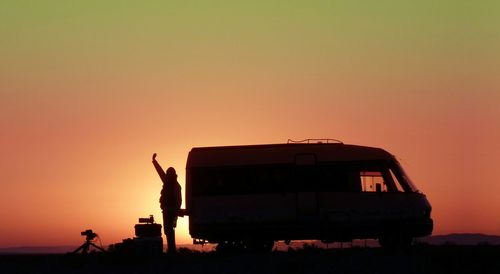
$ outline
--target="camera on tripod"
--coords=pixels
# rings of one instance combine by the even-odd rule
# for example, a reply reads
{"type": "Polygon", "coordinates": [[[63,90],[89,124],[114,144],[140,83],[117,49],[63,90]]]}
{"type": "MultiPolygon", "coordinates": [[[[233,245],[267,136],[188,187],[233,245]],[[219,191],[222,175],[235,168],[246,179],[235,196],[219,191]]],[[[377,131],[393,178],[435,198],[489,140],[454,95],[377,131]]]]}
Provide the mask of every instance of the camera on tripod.
{"type": "Polygon", "coordinates": [[[92,242],[98,235],[91,230],[92,229],[88,229],[86,230],[81,232],[81,236],[86,236],[86,239],[84,243],[79,247],[75,250],[74,249],[73,254],[81,252],[83,254],[88,254],[92,247],[96,250],[103,251],[101,252],[106,252],[103,248],[101,243],[101,246],[98,246],[92,242]]]}
{"type": "Polygon", "coordinates": [[[81,236],[86,236],[86,240],[91,241],[97,237],[97,234],[92,231],[91,229],[87,229],[87,230],[81,232],[81,236]]]}

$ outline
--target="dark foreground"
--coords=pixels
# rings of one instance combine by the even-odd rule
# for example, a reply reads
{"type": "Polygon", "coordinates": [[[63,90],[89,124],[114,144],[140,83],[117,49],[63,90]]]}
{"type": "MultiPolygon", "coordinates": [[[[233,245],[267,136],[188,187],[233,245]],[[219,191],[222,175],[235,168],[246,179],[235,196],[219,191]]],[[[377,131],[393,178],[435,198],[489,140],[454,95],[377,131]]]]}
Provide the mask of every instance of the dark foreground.
{"type": "Polygon", "coordinates": [[[196,252],[184,249],[175,256],[161,256],[153,258],[124,257],[111,254],[71,255],[0,255],[0,273],[132,273],[286,273],[290,274],[297,273],[500,273],[500,246],[417,246],[408,251],[391,252],[376,248],[323,249],[308,247],[299,250],[279,251],[268,253],[252,253],[224,254],[213,252],[196,252]]]}

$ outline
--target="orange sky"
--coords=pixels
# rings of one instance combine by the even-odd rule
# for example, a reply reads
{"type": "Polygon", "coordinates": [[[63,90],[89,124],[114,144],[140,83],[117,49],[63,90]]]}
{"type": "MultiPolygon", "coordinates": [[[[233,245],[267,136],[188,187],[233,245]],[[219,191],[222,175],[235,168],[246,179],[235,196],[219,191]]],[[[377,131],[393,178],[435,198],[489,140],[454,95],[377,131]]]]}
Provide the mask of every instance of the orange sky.
{"type": "MultiPolygon", "coordinates": [[[[26,245],[77,245],[83,240],[79,232],[92,227],[107,245],[132,236],[137,218],[154,214],[158,221],[161,215],[158,201],[161,183],[151,164],[151,153],[156,152],[163,167],[174,166],[184,187],[186,157],[191,147],[219,145],[282,143],[288,139],[337,138],[346,143],[382,147],[398,156],[417,186],[426,193],[434,209],[435,233],[472,232],[500,234],[500,182],[496,173],[500,162],[500,77],[498,5],[467,6],[464,2],[451,9],[425,2],[410,8],[405,4],[364,6],[337,2],[332,7],[326,4],[274,3],[204,5],[200,7],[181,3],[107,6],[81,3],[66,6],[38,7],[7,1],[0,6],[0,33],[4,41],[0,46],[0,247],[26,245]]],[[[186,219],[181,219],[177,235],[180,243],[190,243],[186,219]]]]}

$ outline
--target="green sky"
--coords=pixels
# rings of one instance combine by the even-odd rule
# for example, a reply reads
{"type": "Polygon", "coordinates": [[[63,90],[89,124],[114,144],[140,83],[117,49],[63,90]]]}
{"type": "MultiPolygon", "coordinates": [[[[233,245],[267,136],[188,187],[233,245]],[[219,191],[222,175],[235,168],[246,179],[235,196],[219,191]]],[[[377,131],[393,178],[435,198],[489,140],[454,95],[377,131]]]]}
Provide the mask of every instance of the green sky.
{"type": "Polygon", "coordinates": [[[394,71],[405,69],[415,72],[428,68],[430,62],[442,70],[459,65],[483,65],[499,55],[495,52],[499,45],[499,1],[344,1],[149,1],[144,2],[132,1],[1,1],[0,6],[0,22],[2,65],[3,74],[42,76],[38,74],[62,73],[69,77],[85,76],[89,68],[96,69],[95,74],[132,73],[142,72],[159,73],[192,70],[240,73],[256,73],[262,69],[303,72],[329,71],[369,73],[382,67],[394,71]]]}

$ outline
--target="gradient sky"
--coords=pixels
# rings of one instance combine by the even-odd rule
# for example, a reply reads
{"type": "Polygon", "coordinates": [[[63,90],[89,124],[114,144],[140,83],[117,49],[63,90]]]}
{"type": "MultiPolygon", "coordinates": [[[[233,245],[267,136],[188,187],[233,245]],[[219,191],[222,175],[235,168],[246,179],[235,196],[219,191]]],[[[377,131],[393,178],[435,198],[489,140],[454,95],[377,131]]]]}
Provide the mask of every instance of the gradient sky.
{"type": "MultiPolygon", "coordinates": [[[[91,227],[107,245],[133,236],[133,226],[138,218],[153,214],[160,220],[161,214],[158,201],[161,183],[151,163],[151,153],[156,152],[163,167],[176,166],[183,188],[187,155],[191,147],[221,145],[283,143],[288,139],[335,138],[348,143],[382,147],[397,155],[419,188],[426,193],[433,206],[434,233],[476,232],[500,235],[500,111],[500,1],[117,1],[18,1],[2,0],[0,9],[0,247],[27,245],[76,245],[84,241],[79,232],[91,227]]],[[[177,236],[179,243],[190,243],[186,219],[180,220],[177,236]]]]}

